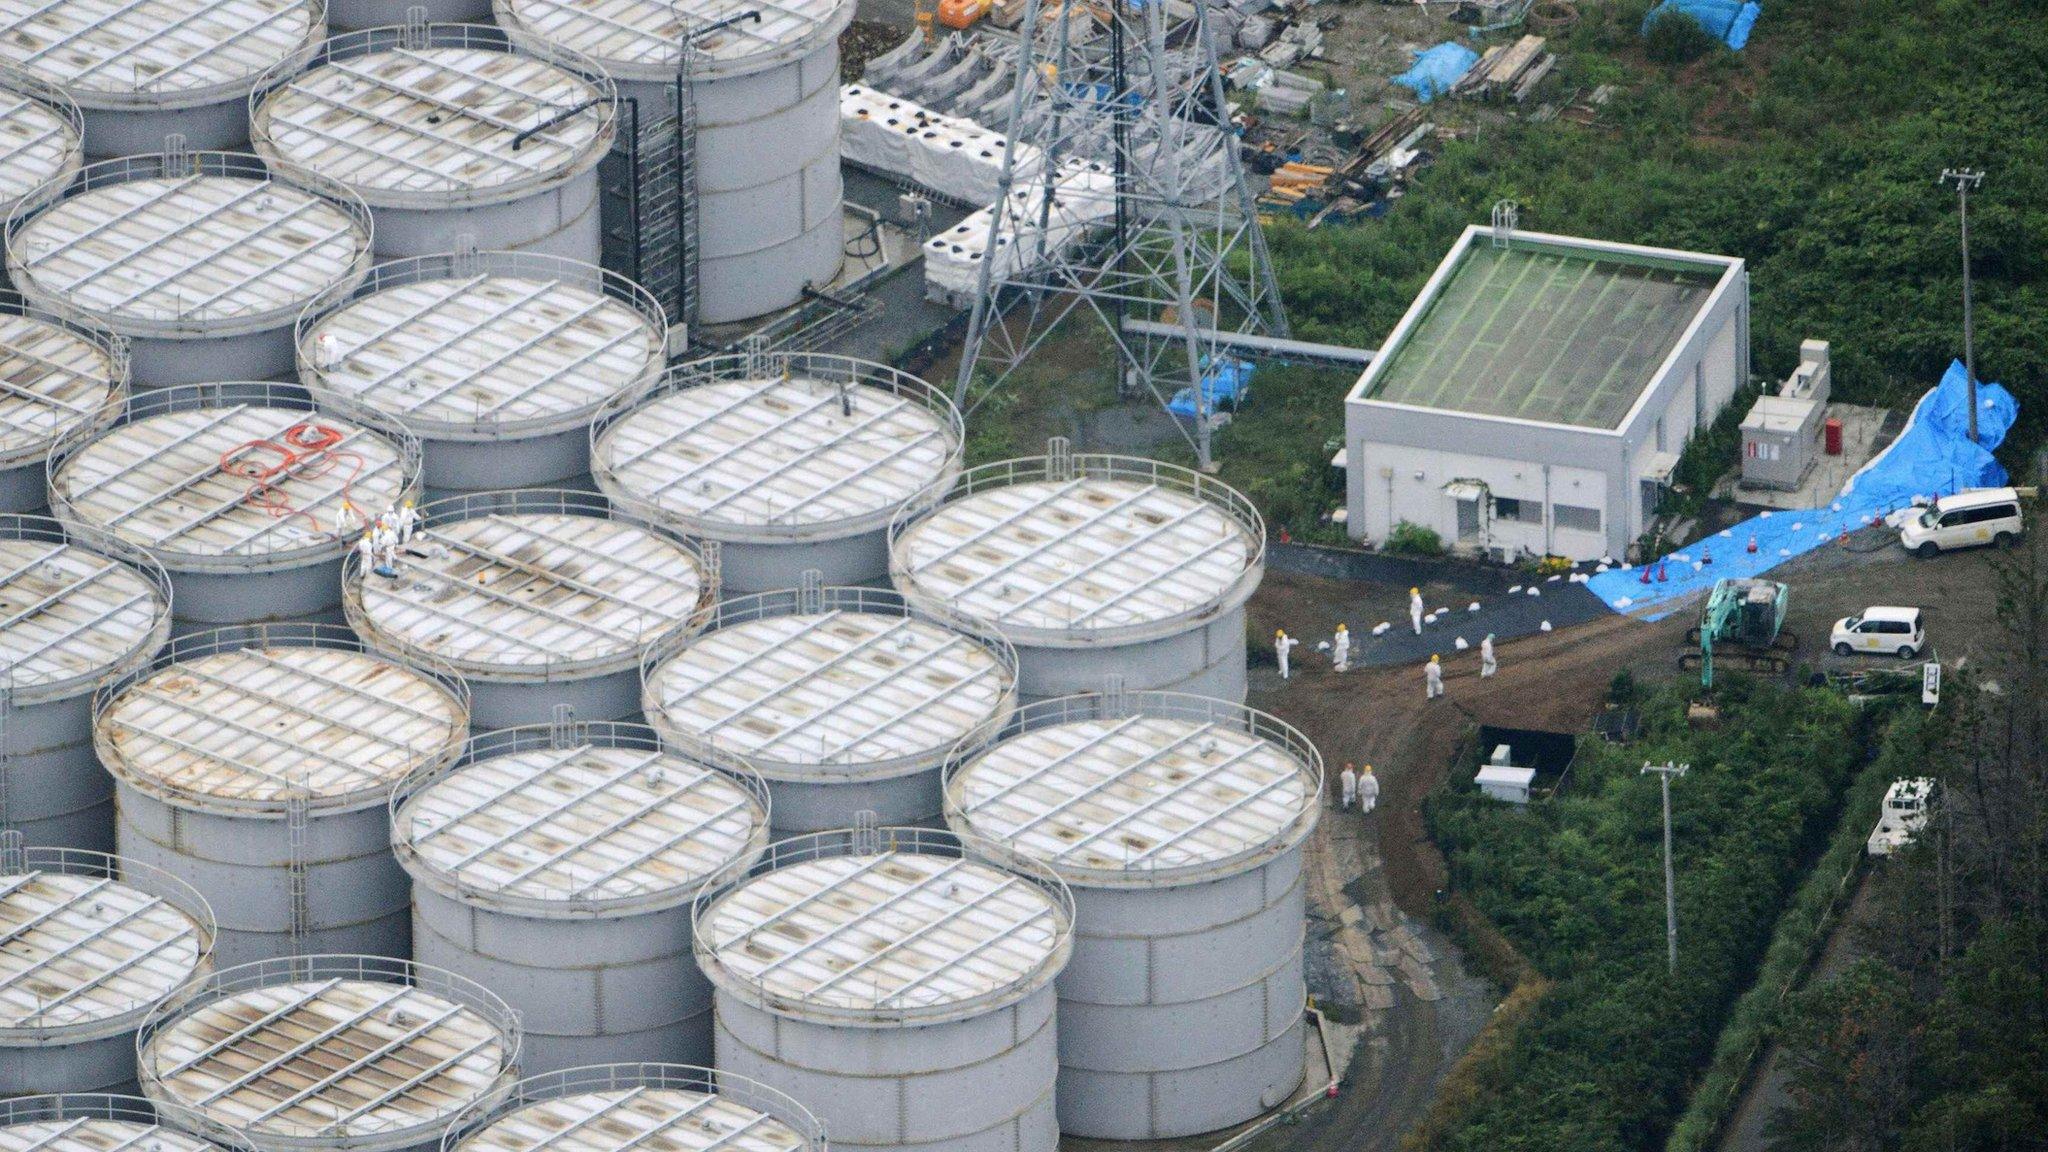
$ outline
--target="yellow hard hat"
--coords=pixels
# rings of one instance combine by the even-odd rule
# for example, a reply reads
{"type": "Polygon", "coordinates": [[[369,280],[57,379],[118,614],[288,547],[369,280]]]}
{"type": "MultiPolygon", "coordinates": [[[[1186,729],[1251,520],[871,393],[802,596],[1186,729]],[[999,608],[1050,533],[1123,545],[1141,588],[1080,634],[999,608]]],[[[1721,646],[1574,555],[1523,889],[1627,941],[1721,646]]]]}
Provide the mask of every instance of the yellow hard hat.
{"type": "Polygon", "coordinates": [[[1364,765],[1363,770],[1364,774],[1373,774],[1373,767],[1368,763],[1364,765]]]}
{"type": "Polygon", "coordinates": [[[403,507],[408,508],[414,508],[414,501],[410,499],[404,501],[403,507]]]}
{"type": "Polygon", "coordinates": [[[1419,595],[1419,587],[1411,587],[1410,592],[1411,596],[1419,595]]]}
{"type": "Polygon", "coordinates": [[[1440,657],[1436,654],[1432,654],[1430,661],[1431,664],[1436,664],[1440,663],[1440,657]]]}
{"type": "Polygon", "coordinates": [[[1348,624],[1340,623],[1337,627],[1337,631],[1341,632],[1348,631],[1348,624]]]}
{"type": "Polygon", "coordinates": [[[1276,629],[1275,634],[1276,638],[1281,638],[1286,636],[1284,629],[1276,629]]]}

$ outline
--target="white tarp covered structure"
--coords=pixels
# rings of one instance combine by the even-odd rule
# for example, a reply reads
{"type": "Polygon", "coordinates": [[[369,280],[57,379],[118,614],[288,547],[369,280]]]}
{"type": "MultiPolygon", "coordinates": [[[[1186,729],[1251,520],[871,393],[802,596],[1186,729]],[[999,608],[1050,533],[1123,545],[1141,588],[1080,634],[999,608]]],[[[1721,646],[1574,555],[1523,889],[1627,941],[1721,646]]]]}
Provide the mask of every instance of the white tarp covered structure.
{"type": "MultiPolygon", "coordinates": [[[[842,157],[864,167],[920,185],[942,195],[974,204],[991,203],[996,197],[1006,141],[1003,136],[969,120],[942,115],[915,102],[855,83],[841,89],[842,157]]],[[[1019,174],[1032,170],[1036,150],[1026,144],[1018,158],[1019,174]]]]}
{"type": "MultiPolygon", "coordinates": [[[[1069,249],[1112,218],[1115,210],[1114,177],[1100,162],[1071,161],[1055,184],[1050,205],[1046,204],[1042,180],[1014,189],[996,244],[999,253],[994,274],[999,276],[1033,260],[1069,249]]],[[[924,249],[927,297],[964,301],[978,289],[981,266],[989,245],[992,204],[927,242],[924,249]]]]}

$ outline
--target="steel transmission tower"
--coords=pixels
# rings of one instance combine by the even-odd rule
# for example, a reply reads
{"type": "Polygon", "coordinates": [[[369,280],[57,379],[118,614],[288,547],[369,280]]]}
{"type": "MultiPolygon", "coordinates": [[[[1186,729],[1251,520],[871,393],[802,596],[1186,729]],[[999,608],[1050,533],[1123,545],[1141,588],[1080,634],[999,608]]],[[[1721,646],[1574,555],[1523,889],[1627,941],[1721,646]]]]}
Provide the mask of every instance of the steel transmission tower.
{"type": "Polygon", "coordinates": [[[1005,151],[954,396],[963,406],[978,368],[989,391],[998,390],[1055,328],[1079,307],[1090,310],[1118,349],[1121,390],[1147,389],[1164,405],[1173,390],[1192,386],[1196,411],[1191,438],[1200,465],[1210,466],[1211,399],[1199,384],[1226,334],[1288,335],[1287,323],[1231,126],[1205,0],[1167,5],[1164,0],[1026,0],[1005,151]]]}

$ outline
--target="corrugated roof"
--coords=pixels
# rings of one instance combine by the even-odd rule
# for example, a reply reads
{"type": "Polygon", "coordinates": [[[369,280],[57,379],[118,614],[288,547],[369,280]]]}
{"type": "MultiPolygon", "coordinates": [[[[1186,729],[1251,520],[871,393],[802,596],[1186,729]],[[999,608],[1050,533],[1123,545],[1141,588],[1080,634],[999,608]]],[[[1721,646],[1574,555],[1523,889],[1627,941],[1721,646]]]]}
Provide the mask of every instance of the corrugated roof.
{"type": "Polygon", "coordinates": [[[1314,771],[1287,748],[1235,725],[1173,717],[1134,715],[1119,718],[1078,720],[1037,728],[998,743],[958,771],[948,783],[949,807],[961,813],[974,834],[1046,864],[1073,881],[1088,873],[1128,873],[1199,867],[1225,862],[1298,837],[1312,823],[1319,785],[1314,771]]]}
{"type": "Polygon", "coordinates": [[[256,987],[201,1004],[163,1025],[149,1039],[142,1054],[142,1066],[167,1098],[260,1143],[266,1135],[353,1137],[444,1125],[460,1110],[492,1091],[502,1077],[510,1045],[497,1026],[476,1009],[411,984],[332,978],[256,987]]]}
{"type": "Polygon", "coordinates": [[[671,3],[660,0],[497,0],[496,8],[512,18],[506,22],[609,65],[656,66],[672,73],[679,59],[678,47],[684,27],[698,28],[758,10],[760,21],[741,20],[697,40],[698,57],[709,62],[744,62],[757,57],[773,59],[836,32],[848,17],[851,0],[681,0],[671,3]]]}
{"type": "Polygon", "coordinates": [[[510,1112],[456,1144],[455,1152],[804,1152],[810,1140],[784,1122],[730,1098],[711,1093],[647,1086],[587,1092],[539,1101],[510,1112]]]}
{"type": "Polygon", "coordinates": [[[149,644],[161,617],[169,609],[155,588],[132,568],[82,548],[48,539],[0,539],[0,661],[17,689],[87,677],[114,669],[149,644]]]}
{"type": "Polygon", "coordinates": [[[1220,506],[1174,488],[1129,480],[1084,476],[1069,480],[1027,482],[991,487],[951,500],[900,534],[895,545],[896,566],[909,577],[906,590],[947,602],[958,612],[1005,626],[1054,630],[1089,630],[1152,623],[1195,612],[1220,600],[1238,583],[1255,558],[1255,543],[1249,532],[1220,506]]]}
{"type": "Polygon", "coordinates": [[[488,47],[429,46],[330,58],[267,95],[257,112],[253,134],[264,153],[340,182],[377,205],[395,194],[522,189],[588,168],[610,143],[612,115],[609,105],[564,115],[606,94],[595,83],[547,61],[488,47]]]}
{"type": "Polygon", "coordinates": [[[912,616],[838,610],[823,613],[770,616],[716,629],[695,639],[649,674],[648,693],[664,724],[734,752],[759,766],[781,763],[813,776],[836,776],[862,765],[944,754],[955,742],[997,720],[1014,686],[1012,672],[982,643],[912,616]]]}
{"type": "Polygon", "coordinates": [[[591,286],[560,279],[481,272],[475,275],[415,281],[361,296],[314,325],[305,343],[310,350],[330,337],[334,364],[319,371],[317,385],[348,402],[366,405],[412,427],[502,428],[529,422],[557,422],[593,411],[606,399],[660,367],[666,357],[661,334],[639,311],[591,286]]]}
{"type": "Polygon", "coordinates": [[[886,850],[872,855],[841,855],[806,860],[760,874],[719,898],[698,921],[700,955],[708,949],[725,975],[756,990],[767,1002],[877,1012],[938,1008],[997,996],[1041,976],[1056,958],[1066,925],[1054,900],[1031,880],[962,858],[886,850]]]}
{"type": "Polygon", "coordinates": [[[404,559],[398,580],[364,574],[357,585],[363,615],[380,640],[430,654],[464,669],[515,669],[636,658],[642,646],[691,621],[698,609],[702,578],[697,560],[681,545],[630,522],[602,517],[551,513],[515,513],[430,523],[426,537],[446,550],[438,557],[404,559]]]}
{"type": "MultiPolygon", "coordinates": [[[[0,78],[0,208],[7,207],[79,163],[81,140],[69,119],[51,107],[15,91],[0,78]]],[[[0,11],[6,7],[5,0],[0,0],[0,11]]],[[[4,60],[4,48],[0,48],[0,60],[4,60]]]]}
{"type": "Polygon", "coordinates": [[[150,101],[132,99],[136,93],[173,97],[234,99],[236,87],[245,92],[261,73],[296,54],[325,31],[313,21],[315,6],[307,0],[0,0],[0,64],[29,71],[59,86],[89,106],[147,106],[150,101]]]}
{"type": "Polygon", "coordinates": [[[381,435],[330,415],[253,403],[227,403],[148,414],[109,430],[65,457],[52,479],[53,502],[82,522],[165,556],[253,558],[318,549],[342,550],[348,543],[336,534],[345,499],[364,516],[395,505],[404,489],[401,451],[381,435]],[[332,430],[340,438],[322,452],[296,452],[290,461],[281,445],[290,431],[305,425],[332,430]],[[272,473],[267,480],[225,471],[222,464],[272,473]]]}
{"type": "Polygon", "coordinates": [[[193,976],[205,952],[202,929],[177,908],[157,897],[108,877],[35,870],[0,877],[0,1024],[0,1031],[19,1033],[70,1029],[150,1009],[193,976]]]}
{"type": "Polygon", "coordinates": [[[691,522],[718,525],[797,527],[884,516],[946,478],[958,447],[952,432],[938,414],[914,399],[877,388],[822,379],[779,378],[709,382],[664,396],[630,412],[605,429],[594,450],[594,466],[603,469],[624,499],[691,522]]]}
{"type": "Polygon", "coordinates": [[[347,279],[370,244],[361,225],[336,203],[272,181],[220,175],[195,175],[175,178],[157,177],[101,184],[62,198],[22,226],[12,242],[18,279],[72,307],[120,326],[121,321],[214,321],[293,311],[347,279]]]}
{"type": "Polygon", "coordinates": [[[421,865],[477,891],[540,900],[622,900],[666,894],[691,895],[704,880],[748,855],[764,842],[765,815],[756,799],[730,778],[671,753],[585,744],[564,749],[541,748],[483,759],[442,777],[406,801],[396,821],[397,836],[421,865]]]}
{"type": "Polygon", "coordinates": [[[0,1126],[0,1152],[131,1152],[136,1149],[148,1149],[152,1152],[218,1152],[214,1145],[169,1127],[126,1120],[72,1115],[64,1118],[43,1119],[0,1126]]]}
{"type": "Polygon", "coordinates": [[[223,803],[280,807],[296,788],[307,788],[316,809],[381,800],[392,784],[417,768],[453,754],[466,734],[467,718],[458,700],[431,678],[371,654],[333,647],[275,646],[235,649],[178,661],[142,678],[112,700],[98,722],[116,754],[109,767],[150,790],[223,803]]]}

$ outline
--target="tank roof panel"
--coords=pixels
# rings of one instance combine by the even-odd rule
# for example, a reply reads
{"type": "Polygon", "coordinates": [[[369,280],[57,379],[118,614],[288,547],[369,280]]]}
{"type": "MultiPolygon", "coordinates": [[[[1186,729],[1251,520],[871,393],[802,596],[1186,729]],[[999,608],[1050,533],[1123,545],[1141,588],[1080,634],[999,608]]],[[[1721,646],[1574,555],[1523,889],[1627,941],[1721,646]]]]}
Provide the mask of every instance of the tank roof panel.
{"type": "Polygon", "coordinates": [[[256,404],[225,404],[160,412],[112,428],[66,457],[52,478],[52,503],[68,507],[68,516],[165,557],[252,558],[325,548],[338,552],[348,545],[337,530],[344,502],[360,511],[394,506],[404,491],[401,451],[384,436],[330,415],[256,404]],[[330,430],[337,438],[318,451],[292,438],[305,429],[330,430]]]}
{"type": "Polygon", "coordinates": [[[742,64],[762,57],[764,65],[832,36],[850,19],[851,0],[775,0],[771,4],[746,0],[499,0],[499,4],[524,30],[609,65],[676,68],[684,26],[702,27],[758,10],[760,21],[737,21],[697,40],[697,56],[716,72],[720,64],[742,64]]]}
{"type": "Polygon", "coordinates": [[[216,1145],[166,1126],[112,1118],[84,1118],[73,1115],[62,1118],[42,1119],[0,1126],[0,1152],[117,1152],[122,1149],[148,1148],[156,1152],[218,1152],[216,1145]]]}
{"type": "Polygon", "coordinates": [[[958,448],[951,429],[932,410],[915,399],[870,386],[810,378],[714,381],[671,393],[633,410],[607,428],[597,445],[595,465],[609,472],[626,498],[699,525],[714,536],[720,525],[797,527],[885,515],[946,478],[958,448]]]}
{"type": "Polygon", "coordinates": [[[8,668],[16,689],[93,677],[110,671],[148,647],[168,606],[137,570],[80,547],[45,540],[0,538],[0,667],[8,668]]]}
{"type": "Polygon", "coordinates": [[[322,337],[331,337],[332,366],[321,368],[315,387],[416,428],[427,425],[488,428],[524,422],[556,420],[589,412],[663,363],[665,353],[657,329],[632,307],[590,286],[557,279],[483,274],[405,283],[358,298],[315,324],[309,343],[317,348],[322,337]]]}
{"type": "MultiPolygon", "coordinates": [[[[0,461],[32,458],[41,454],[70,429],[94,418],[114,394],[115,367],[109,351],[74,331],[34,316],[0,312],[0,461]]],[[[7,161],[0,157],[0,172],[5,172],[7,161]]]]}
{"type": "Polygon", "coordinates": [[[205,954],[202,930],[189,917],[164,900],[106,876],[33,870],[0,877],[0,935],[7,943],[0,951],[0,1034],[57,1031],[108,1020],[150,1009],[193,976],[205,954]]]}
{"type": "Polygon", "coordinates": [[[315,808],[378,800],[404,775],[461,747],[468,719],[454,695],[428,676],[367,653],[339,648],[282,645],[215,652],[167,665],[122,691],[101,713],[101,736],[115,752],[109,767],[146,790],[233,804],[281,807],[297,787],[308,788],[315,808]]]}
{"type": "Polygon", "coordinates": [[[315,25],[315,6],[307,0],[0,0],[0,64],[28,71],[64,89],[83,105],[96,106],[117,100],[128,106],[146,106],[149,96],[164,100],[222,89],[246,91],[264,71],[288,59],[308,45],[325,27],[315,25]]]}
{"type": "Polygon", "coordinates": [[[164,1097],[260,1143],[267,1135],[365,1137],[385,1132],[441,1125],[494,1088],[502,1076],[509,1040],[492,1020],[476,1009],[411,984],[331,978],[260,986],[204,1003],[167,1022],[151,1036],[142,1053],[144,1072],[155,1079],[164,1097]]]}
{"type": "Polygon", "coordinates": [[[427,525],[426,538],[445,549],[440,556],[406,557],[397,580],[365,575],[359,585],[363,614],[382,638],[467,668],[540,668],[555,664],[636,659],[641,646],[690,621],[697,610],[703,579],[697,559],[682,546],[634,523],[602,517],[555,513],[502,513],[427,525]]]}
{"type": "Polygon", "coordinates": [[[592,108],[563,116],[606,95],[595,83],[544,59],[482,47],[433,46],[386,50],[327,60],[269,94],[258,110],[254,131],[265,154],[347,185],[375,204],[391,196],[477,191],[528,185],[569,176],[595,163],[595,154],[609,145],[609,113],[592,108]]]}
{"type": "Polygon", "coordinates": [[[423,865],[476,891],[540,900],[623,900],[669,893],[690,893],[713,874],[745,857],[765,830],[759,802],[730,778],[669,752],[583,745],[564,749],[540,748],[480,760],[437,780],[404,803],[396,833],[423,865]]]}
{"type": "Polygon", "coordinates": [[[1221,508],[1190,493],[1157,484],[1121,479],[1081,477],[1072,480],[1026,482],[988,488],[947,502],[903,532],[896,545],[896,561],[908,575],[905,590],[944,600],[959,612],[1009,627],[1083,631],[1153,623],[1198,611],[1228,595],[1254,560],[1255,544],[1249,532],[1221,508]]]}
{"type": "Polygon", "coordinates": [[[12,243],[15,280],[80,311],[119,326],[123,321],[204,324],[293,311],[347,279],[370,246],[367,231],[337,203],[271,180],[221,175],[190,175],[102,183],[62,198],[24,224],[12,243]]]}
{"type": "Polygon", "coordinates": [[[1232,725],[1156,716],[1073,721],[1037,728],[998,743],[957,772],[949,782],[949,808],[960,812],[973,833],[1047,865],[1071,881],[1082,882],[1087,874],[1145,872],[1219,864],[1292,839],[1312,821],[1318,786],[1313,769],[1283,746],[1232,725]]]}
{"type": "Polygon", "coordinates": [[[529,1104],[508,1113],[460,1141],[454,1152],[803,1152],[811,1141],[786,1123],[745,1104],[717,1094],[671,1088],[642,1086],[561,1096],[529,1104]]]}
{"type": "Polygon", "coordinates": [[[1064,927],[1060,910],[1046,891],[1028,879],[962,858],[885,850],[872,855],[842,855],[811,859],[762,873],[719,898],[699,921],[700,940],[710,947],[720,968],[773,1003],[889,1014],[906,1010],[938,1008],[995,996],[1030,981],[1056,960],[1064,927]]]}
{"type": "MultiPolygon", "coordinates": [[[[0,208],[10,206],[78,163],[82,141],[69,120],[48,105],[10,89],[0,78],[0,208]]],[[[4,14],[11,0],[0,0],[0,14],[4,14]]],[[[0,61],[4,61],[4,46],[0,46],[0,61]]]]}
{"type": "Polygon", "coordinates": [[[836,610],[823,613],[768,616],[717,629],[696,638],[649,676],[650,700],[668,726],[701,737],[754,763],[802,764],[818,775],[833,775],[836,766],[856,766],[945,753],[958,741],[996,718],[1013,686],[1011,672],[983,643],[913,616],[836,610]]]}

